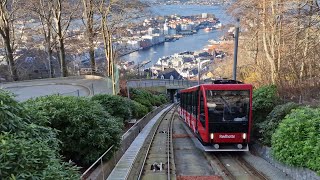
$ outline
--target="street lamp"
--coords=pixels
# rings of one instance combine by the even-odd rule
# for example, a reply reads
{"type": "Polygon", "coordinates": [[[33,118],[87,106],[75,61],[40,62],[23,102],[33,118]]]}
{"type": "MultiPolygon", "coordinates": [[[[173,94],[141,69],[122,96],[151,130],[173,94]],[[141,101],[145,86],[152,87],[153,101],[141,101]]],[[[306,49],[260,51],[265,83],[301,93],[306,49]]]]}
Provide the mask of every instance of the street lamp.
{"type": "Polygon", "coordinates": [[[233,80],[236,80],[237,70],[237,61],[238,49],[239,33],[240,24],[240,20],[241,19],[237,18],[236,23],[235,36],[234,51],[234,58],[233,73],[233,80]]]}

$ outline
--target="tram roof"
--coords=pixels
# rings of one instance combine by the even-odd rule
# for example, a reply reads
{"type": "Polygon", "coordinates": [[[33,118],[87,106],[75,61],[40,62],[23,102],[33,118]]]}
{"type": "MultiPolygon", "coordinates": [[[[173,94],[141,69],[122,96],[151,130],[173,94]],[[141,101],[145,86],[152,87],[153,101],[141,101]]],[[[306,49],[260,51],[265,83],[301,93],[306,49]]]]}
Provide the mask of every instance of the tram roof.
{"type": "Polygon", "coordinates": [[[200,89],[203,88],[206,90],[252,90],[252,85],[250,84],[201,84],[199,85],[198,85],[181,90],[180,92],[184,93],[187,92],[192,92],[200,89]]]}

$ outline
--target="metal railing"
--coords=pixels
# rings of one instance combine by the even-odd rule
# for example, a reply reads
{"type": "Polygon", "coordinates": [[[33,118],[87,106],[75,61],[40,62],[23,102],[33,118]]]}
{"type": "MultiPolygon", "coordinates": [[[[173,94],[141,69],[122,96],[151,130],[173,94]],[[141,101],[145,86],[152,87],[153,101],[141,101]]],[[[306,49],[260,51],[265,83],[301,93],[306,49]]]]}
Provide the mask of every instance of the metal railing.
{"type": "MultiPolygon", "coordinates": [[[[104,154],[100,156],[88,169],[81,175],[81,179],[86,179],[86,175],[90,172],[91,172],[92,168],[95,167],[100,161],[100,166],[102,167],[103,165],[103,159],[106,154],[110,151],[111,151],[114,146],[113,144],[105,153],[102,153],[104,154]]],[[[102,169],[101,167],[102,177],[104,180],[105,178],[105,176],[103,168],[102,169]]]]}
{"type": "Polygon", "coordinates": [[[121,143],[120,147],[117,151],[117,152],[113,151],[114,149],[114,144],[94,162],[81,176],[82,180],[88,179],[90,176],[94,176],[94,171],[98,172],[97,173],[94,178],[95,179],[101,179],[105,180],[109,175],[111,173],[112,169],[110,169],[110,167],[112,168],[116,165],[118,161],[129,147],[134,140],[139,134],[142,129],[152,118],[155,114],[159,113],[162,109],[166,107],[167,106],[162,106],[150,112],[139,120],[127,131],[122,135],[121,139],[121,143]],[[111,158],[104,161],[104,159],[110,152],[113,152],[111,158]],[[108,170],[105,167],[107,162],[112,164],[107,165],[108,170]],[[100,167],[96,167],[98,166],[98,163],[100,167]]]}

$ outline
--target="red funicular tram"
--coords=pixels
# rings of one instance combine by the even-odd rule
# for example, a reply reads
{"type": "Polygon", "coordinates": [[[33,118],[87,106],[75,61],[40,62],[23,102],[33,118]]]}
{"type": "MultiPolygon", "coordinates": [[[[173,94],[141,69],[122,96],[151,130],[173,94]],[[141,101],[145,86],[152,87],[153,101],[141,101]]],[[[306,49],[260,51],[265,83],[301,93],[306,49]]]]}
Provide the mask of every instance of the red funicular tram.
{"type": "Polygon", "coordinates": [[[250,132],[252,121],[252,85],[248,84],[244,84],[238,81],[228,80],[216,80],[211,84],[204,84],[185,89],[180,91],[180,104],[179,111],[180,115],[201,142],[205,151],[249,151],[248,144],[250,140],[250,132]]]}

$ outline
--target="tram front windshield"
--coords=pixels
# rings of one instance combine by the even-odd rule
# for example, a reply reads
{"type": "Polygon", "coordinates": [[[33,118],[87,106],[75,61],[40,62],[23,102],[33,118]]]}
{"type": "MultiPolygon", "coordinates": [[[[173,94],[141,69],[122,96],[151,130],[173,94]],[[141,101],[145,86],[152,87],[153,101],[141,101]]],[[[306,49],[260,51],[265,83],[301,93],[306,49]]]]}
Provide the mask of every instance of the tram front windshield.
{"type": "Polygon", "coordinates": [[[223,90],[207,90],[206,92],[208,112],[209,118],[211,122],[239,122],[248,121],[249,113],[249,100],[250,92],[247,90],[231,90],[227,91],[223,90]]]}

